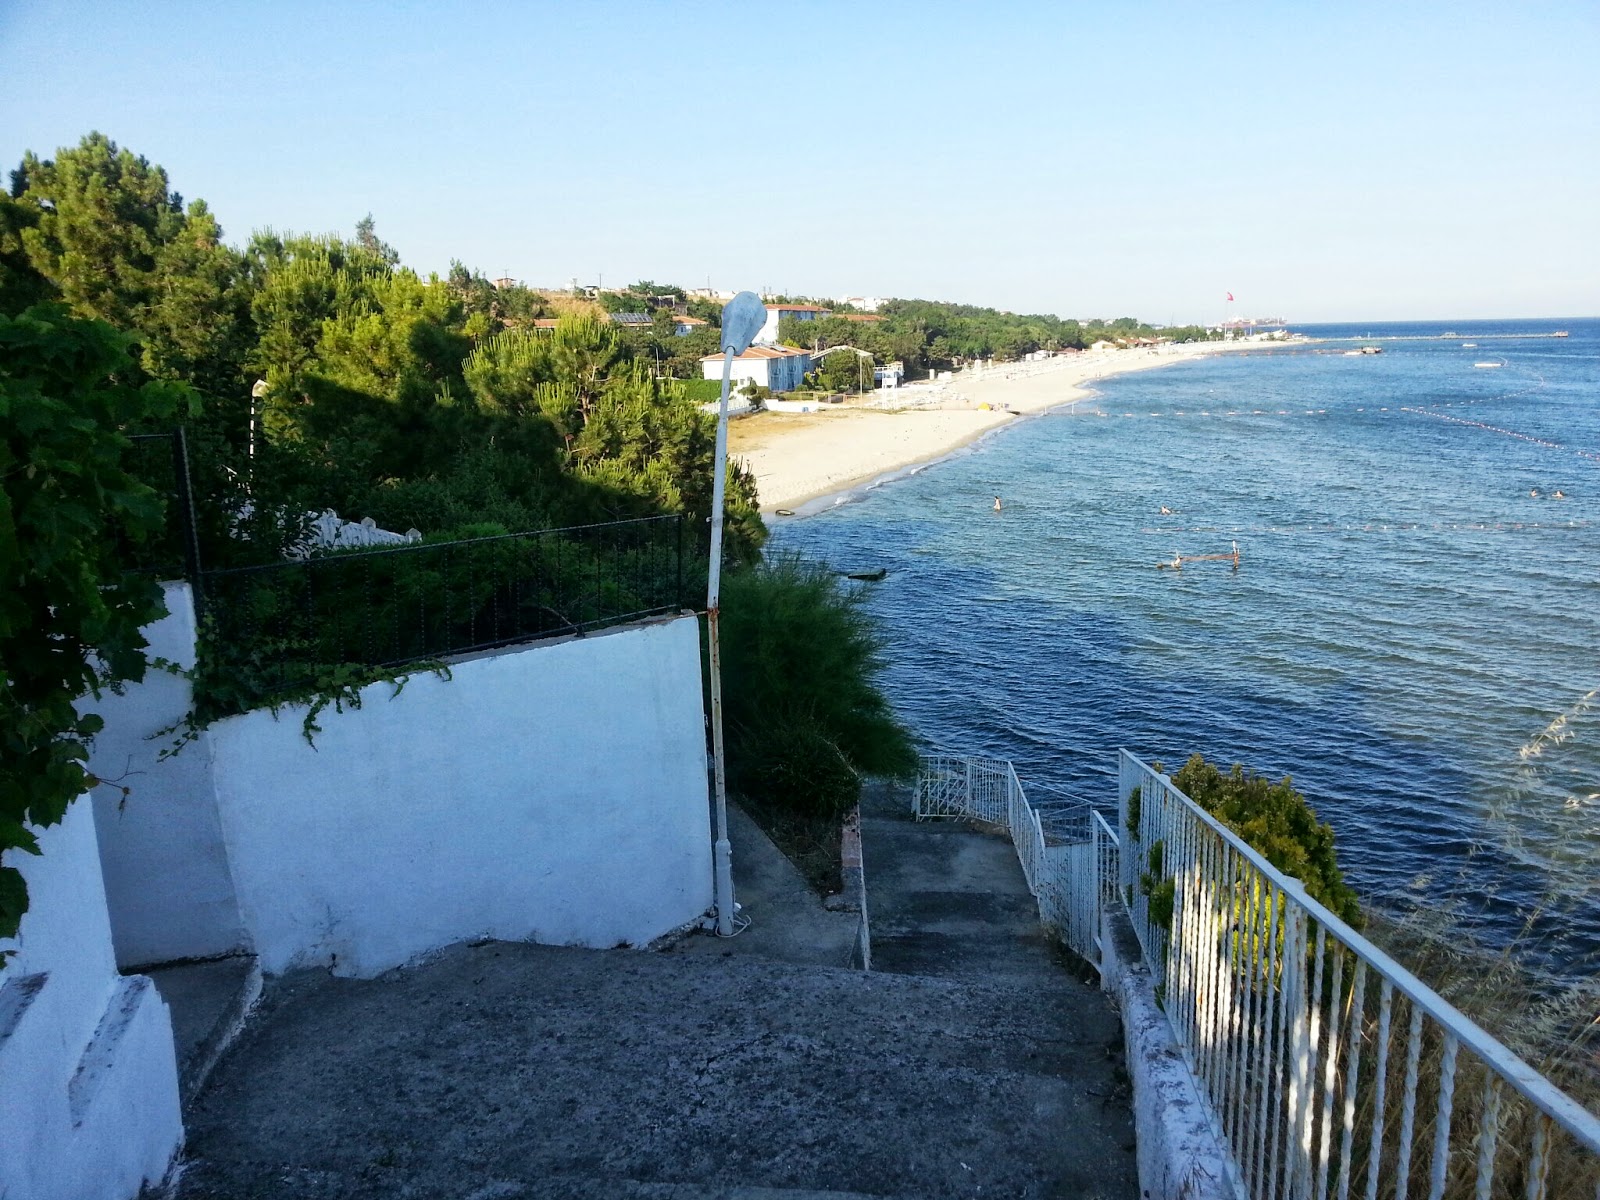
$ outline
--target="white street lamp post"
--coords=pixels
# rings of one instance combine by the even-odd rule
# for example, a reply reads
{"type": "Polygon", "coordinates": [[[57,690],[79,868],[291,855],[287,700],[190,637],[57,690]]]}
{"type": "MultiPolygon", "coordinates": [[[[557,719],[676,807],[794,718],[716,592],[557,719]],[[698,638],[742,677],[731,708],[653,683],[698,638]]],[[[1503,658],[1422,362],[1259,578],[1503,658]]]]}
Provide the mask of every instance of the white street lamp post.
{"type": "Polygon", "coordinates": [[[731,868],[731,845],[728,838],[719,633],[720,582],[727,461],[727,425],[732,362],[748,348],[766,320],[766,309],[756,294],[745,290],[734,297],[723,309],[721,335],[724,360],[715,445],[707,604],[716,830],[714,869],[716,931],[719,936],[732,936],[734,908],[731,868]]]}

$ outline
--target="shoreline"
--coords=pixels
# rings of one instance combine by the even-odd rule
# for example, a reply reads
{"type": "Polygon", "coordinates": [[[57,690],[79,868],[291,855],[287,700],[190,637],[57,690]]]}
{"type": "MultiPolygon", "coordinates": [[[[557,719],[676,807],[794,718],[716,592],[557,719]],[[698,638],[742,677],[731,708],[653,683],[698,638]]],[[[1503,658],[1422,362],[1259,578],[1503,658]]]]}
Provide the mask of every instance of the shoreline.
{"type": "Polygon", "coordinates": [[[766,519],[798,519],[831,508],[852,495],[916,473],[963,450],[1022,419],[1082,403],[1097,396],[1092,384],[1107,378],[1241,350],[1262,350],[1270,343],[1201,343],[1150,350],[1092,351],[1066,358],[964,371],[947,382],[911,384],[892,393],[875,393],[876,404],[803,414],[761,413],[730,424],[730,449],[756,476],[761,515],[766,519]],[[792,510],[792,516],[779,516],[778,509],[792,510]]]}

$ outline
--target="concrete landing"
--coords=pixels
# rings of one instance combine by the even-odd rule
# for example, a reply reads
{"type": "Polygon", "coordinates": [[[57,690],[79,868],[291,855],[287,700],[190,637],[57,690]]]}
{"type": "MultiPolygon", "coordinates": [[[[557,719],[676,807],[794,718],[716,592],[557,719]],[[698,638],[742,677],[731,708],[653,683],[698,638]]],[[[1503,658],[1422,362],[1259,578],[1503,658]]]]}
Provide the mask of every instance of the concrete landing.
{"type": "Polygon", "coordinates": [[[914,822],[906,790],[878,785],[863,798],[862,845],[871,914],[875,969],[950,979],[1002,980],[1073,991],[1108,1040],[1120,1036],[1115,1014],[1098,990],[1078,982],[1085,966],[1045,933],[1010,839],[956,820],[914,822]]]}
{"type": "Polygon", "coordinates": [[[668,948],[671,953],[728,957],[753,957],[792,963],[845,968],[850,965],[859,921],[855,913],[828,911],[802,875],[753,819],[731,802],[728,809],[735,900],[741,907],[739,918],[750,921],[748,927],[731,939],[697,932],[668,948]]]}
{"type": "Polygon", "coordinates": [[[143,968],[137,973],[149,976],[170,1010],[181,1100],[186,1106],[201,1089],[221,1056],[239,1033],[262,992],[262,975],[254,955],[239,955],[209,961],[181,963],[143,968]]]}
{"type": "Polygon", "coordinates": [[[492,943],[455,949],[428,964],[364,982],[308,973],[275,982],[259,1014],[189,1115],[188,1166],[177,1194],[185,1200],[552,1197],[788,1198],[834,1194],[882,1197],[1132,1197],[1126,1181],[1133,1140],[1125,1099],[1110,1078],[1103,1022],[1085,1022],[1076,991],[791,965],[754,958],[597,951],[492,943]]]}

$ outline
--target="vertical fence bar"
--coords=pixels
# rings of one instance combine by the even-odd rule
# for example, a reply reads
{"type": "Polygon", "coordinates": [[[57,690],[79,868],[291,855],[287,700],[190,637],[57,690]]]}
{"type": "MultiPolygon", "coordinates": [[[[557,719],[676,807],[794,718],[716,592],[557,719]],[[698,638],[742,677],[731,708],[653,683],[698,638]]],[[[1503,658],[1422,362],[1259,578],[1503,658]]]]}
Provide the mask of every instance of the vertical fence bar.
{"type": "Polygon", "coordinates": [[[1352,1156],[1353,1152],[1354,1122],[1365,1021],[1364,1001],[1367,969],[1365,963],[1358,960],[1356,965],[1348,1026],[1351,1051],[1347,1068],[1341,1119],[1340,1165],[1338,1177],[1337,1200],[1347,1200],[1353,1171],[1352,1156]]]}
{"type": "Polygon", "coordinates": [[[1381,989],[1379,1025],[1375,1062],[1375,1089],[1368,1165],[1367,1200],[1376,1200],[1385,1122],[1389,1046],[1390,1042],[1393,998],[1393,985],[1384,979],[1381,989]]]}
{"type": "Polygon", "coordinates": [[[171,440],[175,497],[180,511],[180,531],[186,576],[190,584],[196,620],[203,620],[206,602],[195,507],[193,497],[185,427],[179,426],[174,429],[171,440]]]}
{"type": "Polygon", "coordinates": [[[1450,1135],[1453,1110],[1453,1099],[1459,1042],[1454,1036],[1446,1033],[1440,1063],[1440,1077],[1435,1120],[1435,1132],[1429,1194],[1429,1200],[1442,1200],[1450,1155],[1450,1135]]]}
{"type": "Polygon", "coordinates": [[[1405,1200],[1409,1187],[1409,1177],[1414,1136],[1423,1024],[1421,1008],[1412,1000],[1410,1004],[1411,1016],[1408,1038],[1404,1090],[1402,1096],[1402,1122],[1397,1158],[1395,1196],[1397,1200],[1405,1200]]]}
{"type": "Polygon", "coordinates": [[[1499,1078],[1491,1072],[1486,1074],[1484,1094],[1480,1116],[1476,1165],[1475,1200],[1490,1200],[1493,1184],[1499,1132],[1499,1112],[1501,1097],[1501,1088],[1499,1078]]]}
{"type": "Polygon", "coordinates": [[[1320,1134],[1313,1194],[1318,1197],[1326,1196],[1330,1162],[1332,1125],[1334,1117],[1335,1091],[1341,1043],[1343,979],[1345,956],[1335,941],[1331,947],[1333,970],[1327,1005],[1328,1019],[1327,1043],[1324,1055],[1323,1092],[1320,1114],[1320,1134]]]}

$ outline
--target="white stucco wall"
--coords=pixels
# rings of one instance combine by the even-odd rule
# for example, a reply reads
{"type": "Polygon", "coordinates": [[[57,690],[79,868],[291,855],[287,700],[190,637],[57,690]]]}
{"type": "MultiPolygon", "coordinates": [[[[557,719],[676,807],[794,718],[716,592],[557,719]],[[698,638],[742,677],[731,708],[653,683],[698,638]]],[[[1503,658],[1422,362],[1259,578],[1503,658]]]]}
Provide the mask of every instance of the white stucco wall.
{"type": "MultiPolygon", "coordinates": [[[[769,377],[768,366],[772,360],[762,359],[735,359],[731,365],[730,379],[735,390],[742,381],[752,381],[761,386],[769,386],[769,377]]],[[[719,358],[715,360],[706,360],[702,362],[703,378],[721,381],[724,360],[719,358]]]]}
{"type": "Polygon", "coordinates": [[[644,943],[706,911],[712,900],[704,727],[697,620],[686,616],[472,658],[453,664],[451,680],[414,675],[397,696],[386,683],[366,688],[360,709],[324,713],[314,748],[302,737],[303,708],[254,713],[217,723],[211,734],[217,802],[243,919],[265,971],[329,964],[339,974],[371,976],[443,945],[480,936],[599,947],[644,943]]]}
{"type": "Polygon", "coordinates": [[[146,1181],[160,1181],[183,1137],[169,1011],[147,978],[117,975],[90,804],[80,799],[59,825],[38,832],[41,857],[8,851],[4,863],[21,868],[31,895],[18,938],[0,945],[18,952],[0,972],[0,1195],[9,1200],[118,1200],[135,1196],[146,1181]]]}
{"type": "MultiPolygon", "coordinates": [[[[182,675],[151,668],[142,684],[129,685],[121,696],[108,693],[83,705],[103,716],[106,726],[95,742],[89,769],[109,781],[92,793],[117,962],[124,967],[223,954],[249,948],[239,914],[211,782],[211,746],[205,733],[168,759],[160,758],[176,737],[157,733],[181,720],[191,707],[190,682],[182,675]]],[[[195,620],[190,589],[186,583],[170,583],[163,588],[169,615],[145,630],[150,656],[164,658],[187,671],[195,660],[195,620]]]]}

